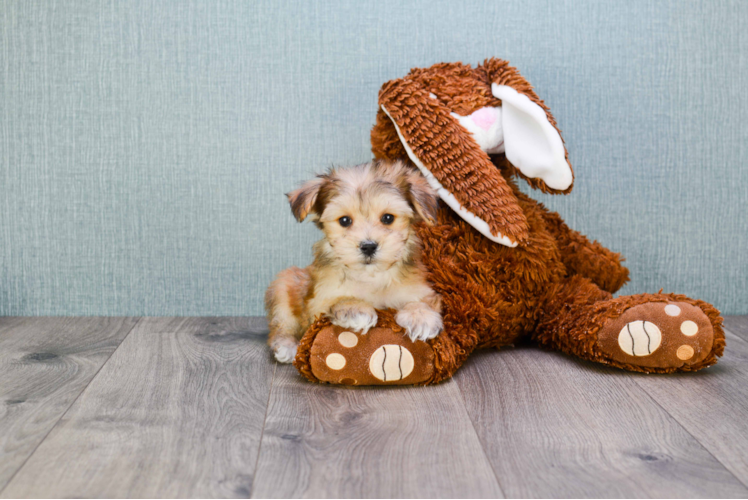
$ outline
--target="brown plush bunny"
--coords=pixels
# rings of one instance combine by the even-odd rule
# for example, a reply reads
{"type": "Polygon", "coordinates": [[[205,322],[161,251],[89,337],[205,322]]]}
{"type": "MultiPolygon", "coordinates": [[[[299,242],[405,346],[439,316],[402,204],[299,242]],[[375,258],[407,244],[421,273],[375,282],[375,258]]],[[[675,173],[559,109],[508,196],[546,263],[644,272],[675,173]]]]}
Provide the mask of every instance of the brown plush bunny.
{"type": "Polygon", "coordinates": [[[378,94],[380,107],[371,138],[375,158],[405,161],[422,172],[442,200],[436,225],[419,224],[418,230],[431,283],[443,300],[444,331],[429,342],[410,342],[388,311],[380,311],[378,325],[364,336],[352,331],[359,341],[351,348],[338,339],[343,330],[321,317],[303,337],[294,364],[309,380],[348,384],[432,384],[450,377],[476,348],[505,346],[529,336],[537,345],[629,370],[662,373],[697,370],[714,364],[723,353],[725,342],[719,312],[708,303],[673,294],[644,294],[615,298],[611,295],[628,280],[628,270],[620,264],[623,258],[566,226],[561,217],[519,191],[514,178],[522,178],[532,187],[547,193],[568,194],[572,188],[574,176],[562,138],[553,117],[525,79],[505,61],[494,58],[475,68],[457,62],[412,70],[406,77],[386,83],[378,94]],[[343,368],[326,365],[328,355],[338,353],[347,360],[343,368]]]}

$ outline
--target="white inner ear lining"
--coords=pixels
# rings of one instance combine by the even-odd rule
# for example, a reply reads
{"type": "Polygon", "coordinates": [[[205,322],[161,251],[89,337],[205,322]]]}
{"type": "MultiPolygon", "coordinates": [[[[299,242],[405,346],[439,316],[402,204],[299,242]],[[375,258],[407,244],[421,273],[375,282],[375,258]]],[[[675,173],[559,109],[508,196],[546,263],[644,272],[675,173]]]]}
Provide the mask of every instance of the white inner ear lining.
{"type": "Polygon", "coordinates": [[[544,110],[525,95],[518,92],[511,87],[494,83],[491,88],[493,95],[502,101],[502,115],[505,153],[507,160],[529,178],[539,178],[550,188],[563,191],[569,188],[573,181],[573,175],[566,159],[563,142],[558,132],[548,119],[544,110]]]}
{"type": "Polygon", "coordinates": [[[481,149],[489,154],[505,153],[502,112],[502,106],[497,107],[485,107],[480,109],[472,114],[467,116],[463,116],[453,112],[449,113],[460,123],[460,125],[468,131],[481,149]],[[478,124],[474,120],[475,113],[488,113],[493,116],[494,120],[492,124],[487,128],[478,124]]]}
{"type": "Polygon", "coordinates": [[[441,184],[425,166],[421,160],[417,157],[404,138],[397,124],[386,108],[382,104],[381,108],[387,115],[394,126],[401,142],[411,160],[421,172],[435,191],[439,194],[440,198],[462,218],[482,234],[492,241],[512,248],[516,247],[518,243],[501,234],[497,236],[493,236],[487,223],[463,207],[455,197],[441,185],[441,184]]]}

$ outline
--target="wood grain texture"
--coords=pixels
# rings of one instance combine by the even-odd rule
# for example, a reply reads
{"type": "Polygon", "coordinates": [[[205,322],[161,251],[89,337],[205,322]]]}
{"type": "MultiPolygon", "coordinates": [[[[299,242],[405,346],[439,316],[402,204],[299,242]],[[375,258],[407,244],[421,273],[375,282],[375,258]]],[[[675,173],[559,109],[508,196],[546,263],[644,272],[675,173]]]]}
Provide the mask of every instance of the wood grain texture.
{"type": "Polygon", "coordinates": [[[502,494],[465,411],[457,385],[453,382],[427,387],[353,388],[314,384],[304,381],[291,366],[278,366],[266,422],[253,497],[319,497],[387,498],[392,497],[498,497],[502,494]]]}
{"type": "Polygon", "coordinates": [[[679,374],[663,378],[655,377],[634,377],[635,382],[667,411],[718,460],[748,488],[748,339],[748,316],[725,318],[727,344],[725,354],[715,366],[693,374],[679,374]]]}
{"type": "Polygon", "coordinates": [[[3,497],[246,497],[250,493],[274,366],[264,345],[265,321],[255,319],[161,319],[144,319],[131,333],[94,380],[3,491],[3,497]]]}
{"type": "MultiPolygon", "coordinates": [[[[748,490],[644,391],[635,380],[642,376],[574,360],[557,353],[544,352],[534,347],[476,353],[455,377],[462,390],[468,412],[505,494],[510,497],[745,497],[748,490]]],[[[667,383],[667,377],[651,377],[652,383],[667,383]]]]}
{"type": "Polygon", "coordinates": [[[306,383],[291,366],[275,366],[264,344],[264,318],[145,318],[133,329],[133,318],[0,318],[0,478],[8,482],[0,497],[486,497],[490,496],[565,497],[748,497],[748,436],[748,317],[727,317],[727,352],[716,366],[694,374],[650,376],[625,372],[528,347],[476,353],[452,381],[435,387],[349,388],[306,383]]]}
{"type": "Polygon", "coordinates": [[[744,315],[742,316],[731,316],[725,317],[724,324],[725,328],[732,334],[737,336],[748,343],[748,315],[744,315]]]}
{"type": "Polygon", "coordinates": [[[137,318],[22,318],[0,317],[0,492],[4,488],[13,475],[41,442],[112,354],[135,324],[137,318]]]}

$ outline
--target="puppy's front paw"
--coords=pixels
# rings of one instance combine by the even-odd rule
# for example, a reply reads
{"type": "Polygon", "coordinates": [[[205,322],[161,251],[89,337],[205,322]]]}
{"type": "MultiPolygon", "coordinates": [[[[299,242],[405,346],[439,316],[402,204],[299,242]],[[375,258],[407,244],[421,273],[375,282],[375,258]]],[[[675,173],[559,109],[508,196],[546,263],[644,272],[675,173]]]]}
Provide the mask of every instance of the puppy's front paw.
{"type": "Polygon", "coordinates": [[[295,338],[286,336],[276,337],[271,343],[271,350],[272,348],[276,360],[281,363],[291,363],[294,359],[297,352],[298,342],[295,338]]]}
{"type": "Polygon", "coordinates": [[[362,301],[354,300],[343,300],[334,305],[331,309],[330,314],[331,322],[335,325],[348,329],[361,332],[362,334],[366,334],[370,328],[376,326],[378,319],[375,309],[370,305],[362,301]]]}
{"type": "Polygon", "coordinates": [[[421,340],[424,341],[437,337],[443,326],[442,319],[440,314],[425,304],[419,302],[408,304],[398,312],[395,319],[398,325],[406,329],[409,338],[413,341],[421,340]]]}

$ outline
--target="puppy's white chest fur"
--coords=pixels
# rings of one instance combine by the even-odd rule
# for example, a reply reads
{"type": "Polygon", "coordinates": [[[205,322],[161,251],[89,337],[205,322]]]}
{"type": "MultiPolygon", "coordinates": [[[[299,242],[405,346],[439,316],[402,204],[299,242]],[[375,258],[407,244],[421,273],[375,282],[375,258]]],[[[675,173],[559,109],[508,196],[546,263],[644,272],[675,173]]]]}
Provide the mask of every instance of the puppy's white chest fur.
{"type": "Polygon", "coordinates": [[[413,275],[404,280],[397,276],[393,276],[394,272],[380,272],[373,275],[364,274],[358,276],[354,279],[350,278],[345,280],[341,289],[348,296],[359,298],[368,302],[378,309],[390,308],[401,309],[407,302],[419,301],[431,293],[427,284],[413,275]]]}
{"type": "Polygon", "coordinates": [[[401,309],[408,303],[422,300],[434,293],[420,274],[407,271],[403,272],[402,268],[394,268],[383,271],[373,270],[353,273],[342,269],[323,273],[315,283],[314,295],[308,304],[309,312],[313,317],[328,310],[331,304],[342,297],[350,297],[360,299],[370,304],[377,309],[384,309],[388,308],[401,309]]]}

